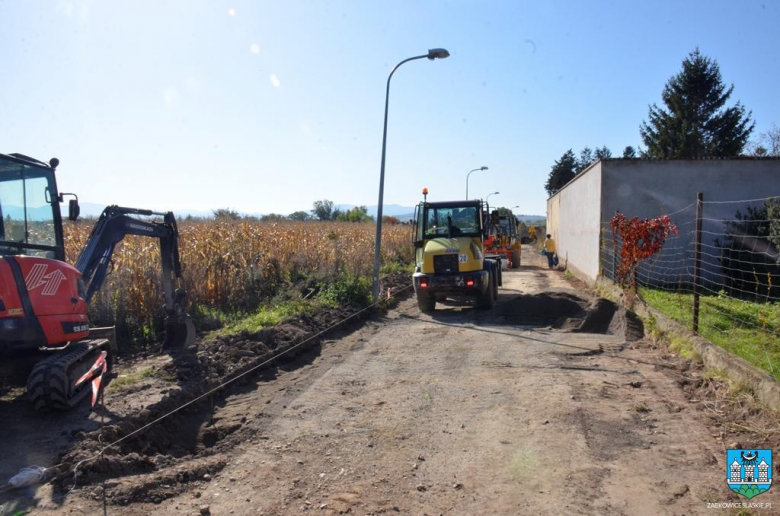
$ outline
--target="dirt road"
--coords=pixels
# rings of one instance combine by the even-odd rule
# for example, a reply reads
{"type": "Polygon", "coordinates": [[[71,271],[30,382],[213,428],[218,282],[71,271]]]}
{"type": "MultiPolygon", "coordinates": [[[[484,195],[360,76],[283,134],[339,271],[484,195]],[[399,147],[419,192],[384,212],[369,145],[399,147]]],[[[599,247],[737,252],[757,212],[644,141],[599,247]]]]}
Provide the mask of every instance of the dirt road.
{"type": "MultiPolygon", "coordinates": [[[[278,370],[273,378],[248,385],[216,404],[212,423],[232,424],[235,430],[217,455],[163,457],[157,471],[110,478],[105,487],[112,497],[107,514],[291,514],[311,511],[318,514],[716,514],[706,503],[734,500],[725,483],[725,447],[712,428],[710,418],[683,394],[674,371],[658,365],[658,360],[636,338],[636,325],[612,306],[573,290],[561,273],[528,264],[518,271],[505,271],[498,307],[488,313],[466,306],[440,304],[432,316],[420,313],[413,298],[407,299],[385,315],[278,370]]],[[[73,492],[62,502],[43,501],[32,511],[95,514],[103,510],[99,483],[73,492]]],[[[771,503],[778,493],[769,491],[756,501],[771,503]]]]}

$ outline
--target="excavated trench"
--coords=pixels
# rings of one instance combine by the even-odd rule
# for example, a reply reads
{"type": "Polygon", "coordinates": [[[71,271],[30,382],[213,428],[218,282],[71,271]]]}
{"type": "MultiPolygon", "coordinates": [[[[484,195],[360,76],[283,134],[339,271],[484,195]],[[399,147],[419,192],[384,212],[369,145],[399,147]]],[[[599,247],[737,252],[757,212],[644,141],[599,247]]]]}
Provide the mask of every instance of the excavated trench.
{"type": "MultiPolygon", "coordinates": [[[[76,433],[74,444],[61,458],[54,484],[64,493],[74,486],[74,467],[78,466],[76,479],[79,486],[94,486],[109,503],[123,505],[139,501],[160,502],[185,490],[188,484],[218,472],[225,466],[224,453],[257,433],[256,425],[248,425],[248,416],[228,409],[228,398],[252,390],[260,382],[275,378],[277,366],[303,355],[309,358],[318,350],[325,335],[311,338],[326,330],[352,330],[376,311],[350,305],[336,309],[324,309],[310,315],[303,315],[286,320],[276,326],[253,333],[243,332],[236,335],[219,337],[210,342],[201,344],[197,354],[182,354],[155,372],[155,376],[174,379],[179,388],[171,388],[160,400],[124,417],[111,418],[110,398],[106,403],[107,423],[98,430],[76,433]],[[207,396],[201,396],[232,379],[236,381],[207,396]],[[101,451],[106,444],[117,442],[115,446],[101,451]]],[[[410,283],[407,275],[397,274],[383,280],[384,286],[398,291],[410,283]]],[[[262,417],[261,412],[249,417],[262,417]]]]}
{"type": "Polygon", "coordinates": [[[553,330],[578,333],[603,334],[625,336],[626,341],[635,341],[643,338],[644,332],[642,323],[637,316],[605,298],[586,299],[567,292],[543,292],[531,295],[521,295],[501,303],[496,307],[496,318],[503,323],[520,326],[549,328],[553,330]]]}

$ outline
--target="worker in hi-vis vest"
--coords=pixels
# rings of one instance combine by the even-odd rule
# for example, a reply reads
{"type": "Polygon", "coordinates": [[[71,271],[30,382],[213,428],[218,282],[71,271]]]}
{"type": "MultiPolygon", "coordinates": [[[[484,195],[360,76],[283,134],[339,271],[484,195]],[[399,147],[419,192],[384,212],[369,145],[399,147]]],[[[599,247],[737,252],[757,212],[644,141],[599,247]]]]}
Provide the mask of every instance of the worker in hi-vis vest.
{"type": "Polygon", "coordinates": [[[553,268],[557,263],[557,255],[556,257],[557,250],[555,241],[550,234],[547,234],[543,245],[544,247],[545,255],[547,256],[549,268],[553,268]]]}

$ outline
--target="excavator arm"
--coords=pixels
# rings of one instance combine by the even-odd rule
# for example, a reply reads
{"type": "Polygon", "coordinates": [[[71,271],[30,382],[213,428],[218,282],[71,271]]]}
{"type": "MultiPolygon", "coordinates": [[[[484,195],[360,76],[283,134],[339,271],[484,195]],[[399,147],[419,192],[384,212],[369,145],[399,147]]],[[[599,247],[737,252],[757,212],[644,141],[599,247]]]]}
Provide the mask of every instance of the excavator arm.
{"type": "Polygon", "coordinates": [[[164,298],[165,320],[165,348],[177,348],[186,347],[194,343],[195,337],[194,325],[186,312],[186,291],[180,287],[182,273],[179,255],[178,230],[173,212],[160,212],[115,206],[107,206],[97,221],[75,266],[81,273],[86,289],[86,299],[88,303],[96,291],[100,289],[106,277],[115,246],[128,235],[134,235],[159,239],[161,253],[162,275],[162,287],[164,298]],[[131,215],[150,216],[163,216],[162,222],[136,218],[131,215]]]}

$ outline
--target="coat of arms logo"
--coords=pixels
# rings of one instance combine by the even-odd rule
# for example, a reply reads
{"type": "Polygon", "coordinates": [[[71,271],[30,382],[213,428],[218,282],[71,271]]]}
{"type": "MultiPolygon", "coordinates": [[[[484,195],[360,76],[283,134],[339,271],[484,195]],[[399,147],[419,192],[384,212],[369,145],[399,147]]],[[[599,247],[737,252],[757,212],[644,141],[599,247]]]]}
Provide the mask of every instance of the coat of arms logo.
{"type": "Polygon", "coordinates": [[[732,449],[727,451],[727,483],[734,492],[750,499],[769,490],[772,483],[772,450],[764,449],[753,450],[743,449],[732,449]]]}

